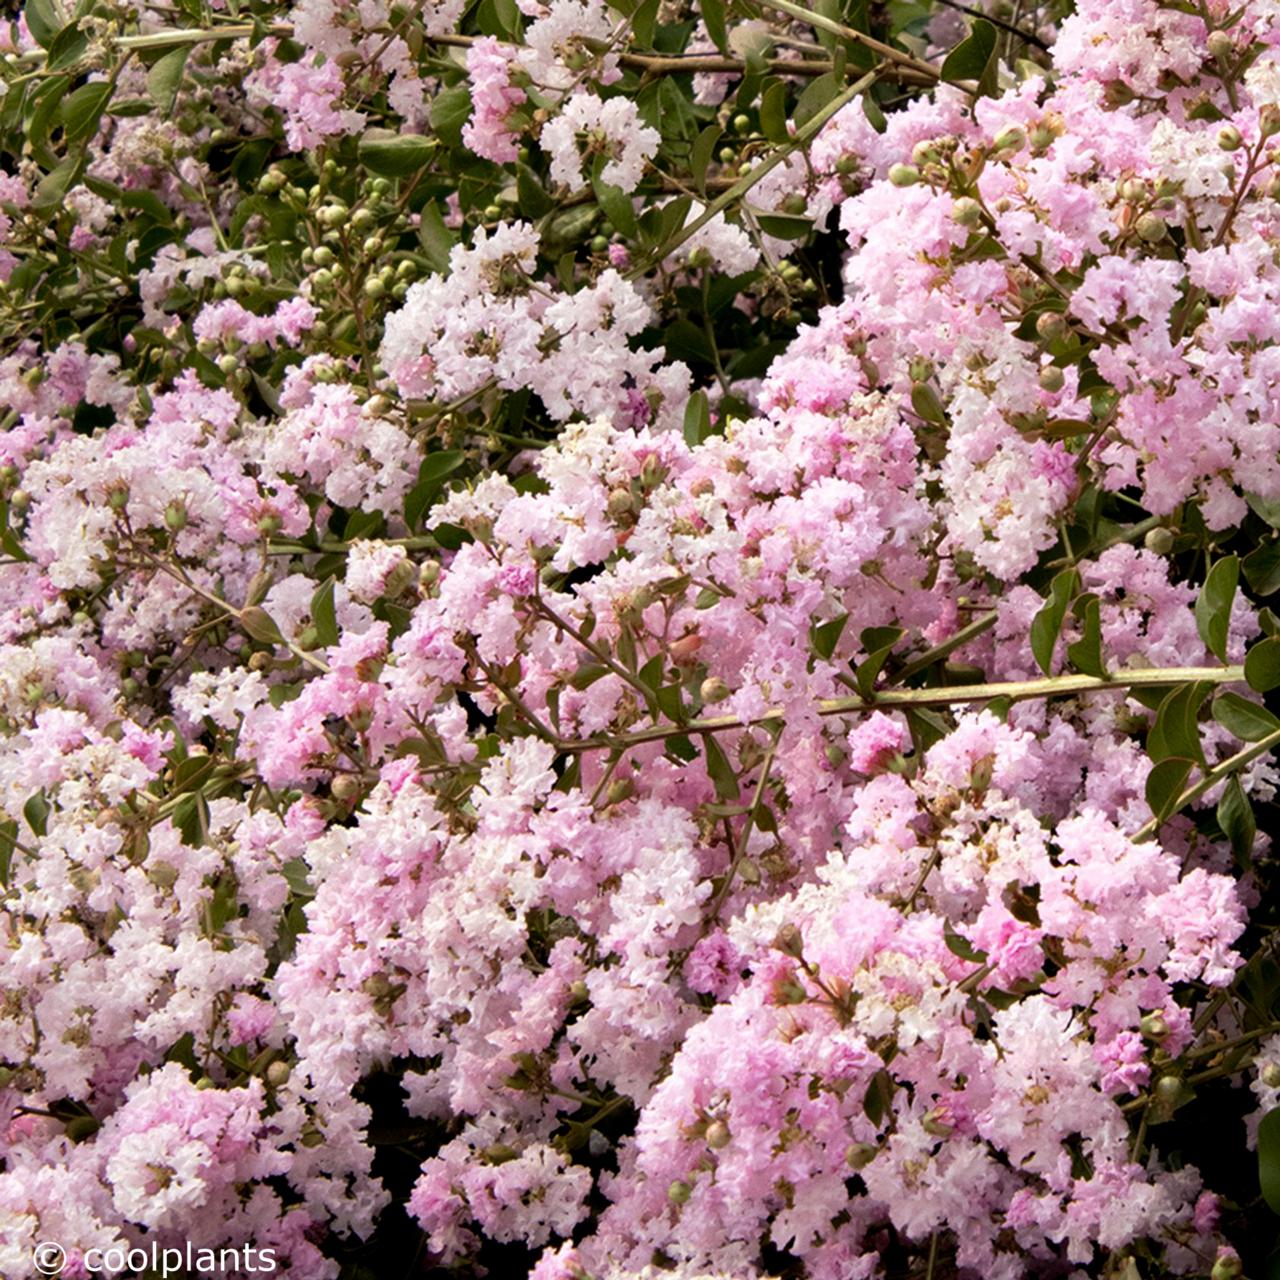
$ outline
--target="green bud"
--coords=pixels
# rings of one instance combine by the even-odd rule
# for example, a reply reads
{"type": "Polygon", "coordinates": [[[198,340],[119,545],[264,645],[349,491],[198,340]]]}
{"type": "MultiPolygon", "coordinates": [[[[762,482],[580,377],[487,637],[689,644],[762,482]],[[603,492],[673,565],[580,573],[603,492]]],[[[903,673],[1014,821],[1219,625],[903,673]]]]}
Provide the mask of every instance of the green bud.
{"type": "Polygon", "coordinates": [[[915,145],[912,152],[912,161],[915,166],[922,167],[940,162],[941,156],[934,142],[930,140],[922,140],[915,145]]]}
{"type": "Polygon", "coordinates": [[[1243,144],[1243,138],[1239,130],[1233,125],[1226,125],[1218,131],[1217,142],[1220,149],[1229,152],[1237,151],[1243,144]]]}
{"type": "Polygon", "coordinates": [[[1146,1038],[1152,1040],[1161,1040],[1168,1034],[1169,1028],[1163,1014],[1157,1011],[1144,1015],[1140,1021],[1140,1032],[1146,1038]]]}
{"type": "Polygon", "coordinates": [[[692,1188],[688,1182],[681,1180],[676,1180],[668,1188],[668,1198],[673,1204],[680,1205],[687,1203],[690,1198],[692,1188]]]}
{"type": "Polygon", "coordinates": [[[1261,1075],[1261,1079],[1263,1084],[1270,1088],[1280,1088],[1280,1064],[1272,1063],[1268,1063],[1262,1068],[1261,1075]]]}
{"type": "Polygon", "coordinates": [[[288,1083],[291,1075],[291,1066],[283,1060],[277,1060],[270,1063],[265,1074],[266,1082],[273,1088],[279,1088],[288,1083]]]}
{"type": "Polygon", "coordinates": [[[1167,228],[1165,221],[1154,213],[1144,213],[1135,224],[1135,230],[1140,239],[1147,243],[1157,243],[1164,238],[1167,228]]]}
{"type": "Polygon", "coordinates": [[[382,280],[376,277],[373,277],[365,281],[364,292],[366,296],[372,299],[379,299],[383,297],[387,291],[386,287],[382,280]]]}
{"type": "Polygon", "coordinates": [[[331,248],[326,245],[322,245],[313,250],[312,259],[317,266],[324,267],[331,267],[336,260],[336,256],[331,248]]]}
{"type": "Polygon", "coordinates": [[[1212,1280],[1241,1280],[1244,1274],[1241,1259],[1234,1249],[1229,1246],[1220,1246],[1210,1274],[1212,1280]]]}
{"type": "Polygon", "coordinates": [[[363,784],[359,778],[351,774],[339,774],[333,778],[331,785],[331,792],[335,798],[344,803],[352,802],[360,795],[363,789],[363,784]]]}
{"type": "Polygon", "coordinates": [[[176,533],[184,529],[188,522],[188,513],[184,503],[176,498],[167,505],[164,515],[164,523],[169,530],[176,533]]]}
{"type": "Polygon", "coordinates": [[[700,700],[705,705],[712,705],[723,701],[731,696],[731,691],[725,681],[720,676],[711,676],[704,680],[700,687],[700,700]]]}
{"type": "Polygon", "coordinates": [[[1174,544],[1174,535],[1168,528],[1158,527],[1147,532],[1144,539],[1144,545],[1145,549],[1159,556],[1166,556],[1172,551],[1174,544]]]}
{"type": "Polygon", "coordinates": [[[1227,31],[1218,30],[1210,33],[1206,42],[1208,50],[1212,56],[1218,59],[1227,59],[1234,53],[1235,49],[1234,41],[1227,31]]]}
{"type": "Polygon", "coordinates": [[[860,1170],[868,1166],[878,1153],[878,1148],[872,1144],[860,1142],[850,1145],[846,1152],[846,1163],[851,1169],[860,1170]]]}
{"type": "Polygon", "coordinates": [[[907,188],[917,184],[922,180],[919,170],[913,166],[899,163],[892,166],[888,173],[888,180],[894,186],[900,188],[907,188]]]}
{"type": "Polygon", "coordinates": [[[1023,129],[1017,126],[1010,126],[999,133],[994,140],[993,149],[998,154],[1011,156],[1021,150],[1026,143],[1026,135],[1023,129]]]}
{"type": "Polygon", "coordinates": [[[1041,388],[1050,393],[1055,393],[1061,390],[1065,383],[1065,376],[1063,370],[1055,365],[1050,364],[1041,367],[1039,374],[1039,381],[1041,388]]]}
{"type": "Polygon", "coordinates": [[[706,1136],[707,1145],[714,1150],[721,1150],[728,1146],[731,1140],[731,1134],[727,1125],[723,1121],[715,1120],[707,1127],[706,1136]]]}
{"type": "Polygon", "coordinates": [[[853,175],[858,169],[858,159],[856,155],[849,153],[843,153],[837,160],[835,164],[835,170],[838,175],[846,177],[853,175]]]}
{"type": "Polygon", "coordinates": [[[364,240],[362,247],[363,252],[370,257],[376,257],[382,252],[385,246],[384,240],[378,236],[370,236],[364,240]]]}
{"type": "Polygon", "coordinates": [[[982,220],[982,207],[978,200],[968,197],[962,197],[953,204],[952,216],[955,222],[961,226],[970,227],[977,226],[982,220]]]}
{"type": "Polygon", "coordinates": [[[789,215],[796,216],[802,215],[807,211],[808,203],[804,195],[794,192],[785,197],[781,207],[783,212],[789,215]]]}

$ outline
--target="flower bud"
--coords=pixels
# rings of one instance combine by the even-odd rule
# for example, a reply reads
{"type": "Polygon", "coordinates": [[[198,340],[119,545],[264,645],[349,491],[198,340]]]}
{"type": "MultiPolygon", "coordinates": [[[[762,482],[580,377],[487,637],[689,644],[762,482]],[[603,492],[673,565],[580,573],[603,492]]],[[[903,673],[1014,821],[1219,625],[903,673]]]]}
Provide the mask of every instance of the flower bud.
{"type": "Polygon", "coordinates": [[[1026,135],[1022,128],[1015,126],[1009,126],[997,135],[993,143],[993,148],[996,153],[1003,155],[1014,155],[1026,144],[1026,135]]]}
{"type": "Polygon", "coordinates": [[[1148,212],[1142,215],[1135,224],[1135,229],[1138,236],[1145,242],[1154,244],[1164,238],[1167,229],[1165,221],[1156,214],[1148,212]]]}
{"type": "Polygon", "coordinates": [[[670,1184],[667,1194],[671,1203],[678,1205],[683,1205],[689,1200],[691,1193],[691,1186],[687,1181],[677,1180],[670,1184]]]}
{"type": "Polygon", "coordinates": [[[1280,106],[1274,103],[1267,103],[1262,106],[1259,115],[1259,130],[1262,138],[1268,138],[1280,133],[1280,106]]]}
{"type": "Polygon", "coordinates": [[[184,503],[180,499],[175,499],[167,505],[164,515],[165,526],[172,532],[179,532],[185,528],[188,522],[188,513],[184,503]]]}
{"type": "Polygon", "coordinates": [[[1038,316],[1036,322],[1036,330],[1039,337],[1047,341],[1052,341],[1064,338],[1069,331],[1069,326],[1064,314],[1054,311],[1045,311],[1038,316]]]}
{"type": "Polygon", "coordinates": [[[629,799],[635,793],[635,783],[632,777],[623,777],[613,780],[606,791],[606,804],[611,805],[617,805],[629,799]]]}
{"type": "Polygon", "coordinates": [[[982,218],[982,206],[977,200],[971,197],[962,197],[954,202],[952,213],[953,220],[958,224],[965,227],[973,227],[978,225],[982,218]]]}
{"type": "Polygon", "coordinates": [[[868,1166],[878,1153],[878,1148],[871,1143],[859,1142],[850,1145],[846,1152],[846,1163],[852,1170],[860,1170],[868,1166]]]}
{"type": "Polygon", "coordinates": [[[1162,1013],[1156,1011],[1143,1016],[1140,1022],[1140,1032],[1146,1039],[1157,1040],[1162,1039],[1167,1035],[1169,1030],[1168,1025],[1162,1013]]]}
{"type": "Polygon", "coordinates": [[[941,1138],[948,1138],[954,1131],[954,1126],[947,1122],[944,1117],[946,1113],[942,1108],[935,1107],[926,1114],[921,1122],[924,1131],[934,1137],[941,1138]]]}
{"type": "Polygon", "coordinates": [[[715,1120],[707,1127],[706,1134],[707,1145],[714,1150],[724,1149],[731,1142],[731,1134],[727,1125],[723,1121],[715,1120]]]}
{"type": "Polygon", "coordinates": [[[1221,30],[1210,32],[1206,42],[1209,53],[1214,57],[1220,59],[1229,58],[1235,51],[1234,41],[1228,32],[1221,30]]]}
{"type": "Polygon", "coordinates": [[[719,703],[731,696],[731,692],[725,681],[717,676],[711,676],[704,680],[700,687],[700,700],[705,705],[719,703]]]}
{"type": "Polygon", "coordinates": [[[1211,1280],[1238,1280],[1244,1274],[1241,1260],[1237,1252],[1229,1246],[1219,1246],[1216,1258],[1211,1271],[1211,1280]]]}
{"type": "Polygon", "coordinates": [[[801,959],[803,955],[803,939],[799,929],[794,923],[785,923],[778,931],[773,942],[774,948],[796,959],[801,959]]]}
{"type": "Polygon", "coordinates": [[[1217,142],[1220,149],[1230,152],[1237,150],[1243,145],[1243,138],[1239,130],[1233,125],[1227,125],[1220,129],[1217,136],[1217,142]]]}
{"type": "Polygon", "coordinates": [[[611,519],[618,520],[632,513],[634,506],[631,492],[628,488],[618,487],[610,492],[607,502],[607,511],[611,519]]]}
{"type": "Polygon", "coordinates": [[[277,1060],[270,1063],[266,1071],[266,1082],[273,1088],[280,1088],[289,1081],[291,1074],[290,1064],[282,1060],[277,1060]]]}
{"type": "Polygon", "coordinates": [[[1135,177],[1124,180],[1119,187],[1119,194],[1121,198],[1130,203],[1138,203],[1147,198],[1148,192],[1147,184],[1141,179],[1135,177]]]}
{"type": "Polygon", "coordinates": [[[1280,1088],[1280,1064],[1274,1063],[1268,1063],[1262,1068],[1261,1075],[1262,1084],[1270,1088],[1280,1088]]]}
{"type": "Polygon", "coordinates": [[[1039,374],[1039,384],[1045,392],[1055,393],[1061,390],[1065,383],[1065,376],[1063,370],[1055,365],[1050,364],[1041,367],[1039,374]]]}
{"type": "Polygon", "coordinates": [[[1174,545],[1174,535],[1168,528],[1159,527],[1148,531],[1143,541],[1145,549],[1157,555],[1162,556],[1168,555],[1174,545]]]}
{"type": "Polygon", "coordinates": [[[334,797],[344,803],[349,803],[358,797],[362,789],[362,784],[359,778],[352,774],[338,774],[331,783],[331,791],[334,797]]]}
{"type": "Polygon", "coordinates": [[[912,166],[900,163],[892,166],[888,173],[888,180],[894,187],[903,188],[913,186],[920,182],[921,176],[918,169],[912,166]]]}

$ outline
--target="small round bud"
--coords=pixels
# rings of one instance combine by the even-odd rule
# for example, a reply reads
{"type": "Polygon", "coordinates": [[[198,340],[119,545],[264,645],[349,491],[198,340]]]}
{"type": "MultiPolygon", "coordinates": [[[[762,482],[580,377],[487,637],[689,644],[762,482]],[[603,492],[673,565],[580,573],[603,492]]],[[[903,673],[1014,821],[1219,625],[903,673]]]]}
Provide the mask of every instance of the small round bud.
{"type": "Polygon", "coordinates": [[[368,207],[362,207],[354,212],[351,218],[351,224],[353,231],[357,234],[364,235],[368,233],[376,223],[376,215],[368,207]]]}
{"type": "Polygon", "coordinates": [[[858,159],[856,155],[849,153],[844,153],[836,159],[835,168],[837,174],[845,177],[853,175],[858,169],[858,159]]]}
{"type": "Polygon", "coordinates": [[[206,1075],[199,1078],[196,1083],[196,1089],[200,1091],[206,1091],[210,1089],[216,1088],[216,1084],[214,1080],[206,1075]]]}
{"type": "Polygon", "coordinates": [[[585,981],[579,979],[570,984],[567,992],[572,1003],[581,1003],[587,1001],[590,995],[589,989],[585,981]]]}
{"type": "Polygon", "coordinates": [[[1280,106],[1275,103],[1267,103],[1262,106],[1259,115],[1259,131],[1263,138],[1273,137],[1280,132],[1280,106]]]}
{"type": "Polygon", "coordinates": [[[1219,1246],[1217,1254],[1210,1275],[1212,1280],[1239,1280],[1244,1274],[1242,1262],[1237,1252],[1229,1246],[1219,1246]]]}
{"type": "Polygon", "coordinates": [[[1019,126],[1010,126],[999,133],[994,140],[993,149],[997,154],[1006,155],[1016,154],[1026,143],[1026,134],[1019,126]]]}
{"type": "Polygon", "coordinates": [[[913,166],[899,163],[892,166],[888,173],[888,180],[894,186],[900,188],[907,188],[917,184],[922,180],[919,170],[913,166]]]}
{"type": "Polygon", "coordinates": [[[220,357],[217,362],[217,366],[224,375],[232,375],[240,368],[240,361],[238,357],[232,354],[228,353],[220,357]]]}
{"type": "Polygon", "coordinates": [[[912,151],[912,163],[918,167],[923,167],[940,162],[941,156],[935,143],[931,140],[922,140],[915,145],[912,151]]]}
{"type": "Polygon", "coordinates": [[[1280,1088],[1280,1064],[1274,1063],[1268,1063],[1262,1068],[1261,1075],[1262,1084],[1270,1088],[1280,1088]]]}
{"type": "Polygon", "coordinates": [[[313,250],[312,259],[317,266],[322,267],[328,267],[332,266],[336,259],[334,252],[328,245],[322,245],[313,250]]]}
{"type": "Polygon", "coordinates": [[[295,640],[296,647],[305,652],[310,652],[320,645],[320,637],[318,629],[313,625],[308,625],[298,634],[295,640]]]}
{"type": "Polygon", "coordinates": [[[799,929],[794,923],[787,923],[780,927],[772,943],[774,948],[796,959],[803,958],[803,939],[799,929]]]}
{"type": "Polygon", "coordinates": [[[1140,1022],[1140,1032],[1146,1039],[1157,1040],[1162,1039],[1167,1035],[1169,1030],[1168,1025],[1162,1013],[1156,1011],[1143,1016],[1140,1022]]]}
{"type": "Polygon", "coordinates": [[[1157,243],[1164,238],[1167,230],[1165,221],[1157,215],[1149,212],[1142,215],[1135,224],[1135,230],[1140,239],[1147,243],[1157,243]]]}
{"type": "Polygon", "coordinates": [[[873,1144],[862,1142],[850,1144],[846,1152],[846,1163],[852,1170],[860,1170],[868,1166],[878,1153],[878,1148],[873,1144]]]}
{"type": "Polygon", "coordinates": [[[1050,364],[1042,367],[1039,373],[1039,383],[1042,389],[1050,393],[1061,391],[1065,383],[1065,376],[1063,370],[1058,366],[1050,364]]]}
{"type": "Polygon", "coordinates": [[[266,1071],[266,1082],[273,1088],[280,1088],[289,1081],[291,1074],[290,1064],[282,1060],[276,1060],[269,1064],[266,1071]]]}
{"type": "Polygon", "coordinates": [[[692,1188],[688,1182],[681,1180],[677,1180],[670,1184],[667,1192],[668,1198],[673,1204],[680,1205],[687,1203],[690,1197],[692,1188]]]}
{"type": "Polygon", "coordinates": [[[595,254],[602,254],[607,252],[609,244],[608,238],[602,235],[597,235],[591,238],[589,247],[591,252],[595,254]]]}
{"type": "Polygon", "coordinates": [[[746,114],[740,113],[733,117],[732,123],[732,127],[735,132],[744,133],[748,131],[751,125],[751,120],[746,114]]]}
{"type": "Polygon", "coordinates": [[[627,776],[613,780],[606,791],[606,804],[611,805],[617,805],[630,798],[635,792],[635,780],[627,776]]]}
{"type": "Polygon", "coordinates": [[[934,370],[933,362],[926,357],[916,356],[910,359],[908,366],[909,377],[913,383],[925,383],[933,376],[934,370]]]}
{"type": "Polygon", "coordinates": [[[167,505],[164,515],[164,523],[169,530],[176,533],[185,528],[188,522],[188,513],[184,503],[176,498],[167,505]]]}
{"type": "Polygon", "coordinates": [[[1171,1110],[1181,1098],[1183,1093],[1183,1082],[1179,1077],[1172,1075],[1163,1075],[1156,1081],[1153,1091],[1157,1103],[1163,1108],[1171,1110]]]}
{"type": "Polygon", "coordinates": [[[363,789],[363,785],[358,777],[352,774],[339,774],[332,779],[331,790],[334,797],[344,803],[348,803],[356,799],[363,789]]]}
{"type": "Polygon", "coordinates": [[[426,560],[419,566],[418,579],[420,589],[426,590],[435,585],[441,574],[441,567],[438,561],[432,560],[426,560]]]}
{"type": "Polygon", "coordinates": [[[781,205],[782,212],[789,215],[798,216],[805,214],[808,207],[808,203],[804,195],[794,192],[785,197],[781,205]]]}
{"type": "Polygon", "coordinates": [[[1239,130],[1233,125],[1227,125],[1220,129],[1217,136],[1217,142],[1220,149],[1229,152],[1237,150],[1243,145],[1243,138],[1239,130]]]}
{"type": "Polygon", "coordinates": [[[1235,44],[1228,32],[1221,30],[1210,32],[1206,42],[1209,53],[1217,59],[1227,59],[1235,52],[1235,44]]]}
{"type": "Polygon", "coordinates": [[[630,489],[619,487],[610,492],[607,502],[607,511],[610,518],[614,520],[619,520],[633,513],[634,505],[630,489]]]}
{"type": "Polygon", "coordinates": [[[727,1125],[723,1121],[715,1120],[707,1127],[706,1134],[707,1145],[714,1150],[721,1150],[728,1146],[731,1140],[731,1134],[727,1125]]]}
{"type": "Polygon", "coordinates": [[[364,294],[371,299],[378,299],[384,296],[387,291],[386,287],[382,281],[376,277],[366,280],[364,287],[364,294]]]}
{"type": "Polygon", "coordinates": [[[1122,199],[1130,203],[1140,203],[1148,197],[1148,186],[1142,179],[1134,177],[1126,180],[1120,184],[1118,192],[1122,199]]]}
{"type": "Polygon", "coordinates": [[[385,247],[385,243],[381,237],[375,236],[370,236],[363,241],[362,250],[367,256],[375,257],[381,253],[385,247]]]}
{"type": "Polygon", "coordinates": [[[731,696],[731,691],[725,681],[720,676],[711,676],[704,680],[700,687],[700,700],[705,705],[712,705],[723,701],[731,696]]]}
{"type": "Polygon", "coordinates": [[[975,227],[982,221],[982,207],[978,200],[971,197],[962,197],[954,202],[952,216],[956,223],[965,227],[975,227]]]}
{"type": "Polygon", "coordinates": [[[1036,321],[1036,329],[1038,336],[1047,341],[1054,341],[1065,337],[1069,330],[1068,324],[1065,318],[1061,313],[1052,311],[1041,312],[1036,321]]]}
{"type": "Polygon", "coordinates": [[[117,484],[110,489],[107,496],[108,505],[112,511],[121,512],[125,509],[129,501],[130,493],[128,486],[123,484],[117,484]]]}
{"type": "Polygon", "coordinates": [[[1158,527],[1147,532],[1144,539],[1144,545],[1145,549],[1157,555],[1162,556],[1168,555],[1174,546],[1174,535],[1168,528],[1158,527]]]}

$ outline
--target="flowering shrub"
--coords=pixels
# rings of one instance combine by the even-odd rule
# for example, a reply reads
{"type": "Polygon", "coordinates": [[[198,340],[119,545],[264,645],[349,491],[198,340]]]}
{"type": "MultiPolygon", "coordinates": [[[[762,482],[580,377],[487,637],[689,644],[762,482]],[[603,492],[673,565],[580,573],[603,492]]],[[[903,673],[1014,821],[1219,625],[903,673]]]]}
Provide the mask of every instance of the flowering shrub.
{"type": "Polygon", "coordinates": [[[1017,7],[770,0],[215,1],[32,0],[0,33],[0,543],[0,1275],[50,1274],[37,1244],[58,1244],[62,1275],[86,1277],[107,1249],[256,1249],[302,1280],[432,1274],[833,1280],[1280,1275],[1280,973],[1271,849],[1280,647],[1280,329],[1280,10],[1259,0],[1134,0],[1017,7]]]}

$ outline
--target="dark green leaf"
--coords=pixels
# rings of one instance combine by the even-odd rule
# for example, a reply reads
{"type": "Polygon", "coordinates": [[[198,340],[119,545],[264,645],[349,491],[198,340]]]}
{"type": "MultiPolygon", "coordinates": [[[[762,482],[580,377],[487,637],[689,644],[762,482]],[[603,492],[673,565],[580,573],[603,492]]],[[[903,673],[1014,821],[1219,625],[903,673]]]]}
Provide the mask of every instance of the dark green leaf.
{"type": "Polygon", "coordinates": [[[46,836],[47,826],[47,821],[51,808],[43,790],[33,793],[24,804],[23,815],[29,827],[36,836],[41,837],[46,836]]]}
{"type": "Polygon", "coordinates": [[[1218,823],[1229,840],[1234,854],[1242,868],[1248,868],[1256,833],[1256,823],[1251,804],[1237,775],[1233,774],[1228,781],[1217,806],[1216,815],[1218,823]]]}
{"type": "Polygon", "coordinates": [[[1261,518],[1273,528],[1280,529],[1280,499],[1268,499],[1254,493],[1246,492],[1244,496],[1250,508],[1261,518]]]}
{"type": "Polygon", "coordinates": [[[1148,777],[1145,790],[1146,800],[1155,818],[1162,822],[1177,810],[1187,780],[1195,764],[1194,760],[1178,757],[1169,757],[1154,765],[1148,777]]]}
{"type": "Polygon", "coordinates": [[[472,107],[469,85],[465,81],[440,91],[433,100],[430,110],[430,118],[437,135],[450,147],[460,145],[462,128],[470,116],[472,107]]]}
{"type": "Polygon", "coordinates": [[[277,625],[267,612],[259,606],[250,606],[240,611],[239,622],[242,629],[254,640],[261,644],[272,645],[283,643],[283,636],[277,625]]]}
{"type": "Polygon", "coordinates": [[[31,203],[35,208],[44,209],[60,204],[74,180],[80,165],[79,157],[68,157],[60,163],[37,184],[31,203]]]}
{"type": "Polygon", "coordinates": [[[904,633],[902,629],[891,627],[866,628],[860,637],[862,645],[868,656],[854,669],[854,675],[860,694],[868,698],[872,695],[876,681],[886,661],[904,633]]]}
{"type": "Polygon", "coordinates": [[[1256,644],[1247,652],[1244,667],[1245,678],[1251,688],[1257,692],[1267,692],[1280,686],[1280,637],[1271,637],[1256,644]]]}
{"type": "Polygon", "coordinates": [[[842,87],[840,80],[832,73],[827,73],[814,79],[802,93],[793,110],[792,117],[797,128],[801,127],[814,117],[836,97],[842,87]]]}
{"type": "Polygon", "coordinates": [[[716,146],[723,132],[722,126],[713,122],[700,132],[691,150],[690,163],[690,170],[693,181],[699,191],[705,193],[706,173],[716,146]]]}
{"type": "Polygon", "coordinates": [[[444,273],[448,268],[450,252],[456,243],[456,236],[445,224],[439,209],[434,201],[430,201],[421,209],[421,219],[418,230],[418,238],[432,271],[439,274],[444,273]]]}
{"type": "Polygon", "coordinates": [[[789,141],[785,109],[787,93],[786,83],[779,79],[772,79],[763,92],[759,109],[760,127],[766,138],[775,144],[784,145],[789,141]]]}
{"type": "Polygon", "coordinates": [[[728,53],[728,45],[726,23],[726,9],[725,0],[701,0],[700,8],[702,17],[708,33],[719,51],[723,55],[728,53]]]}
{"type": "Polygon", "coordinates": [[[49,46],[45,67],[46,71],[60,70],[74,65],[84,56],[87,50],[89,39],[87,30],[79,22],[73,22],[61,30],[49,46]]]}
{"type": "Polygon", "coordinates": [[[1042,672],[1047,676],[1052,674],[1053,655],[1066,614],[1069,601],[1078,588],[1078,575],[1074,569],[1067,569],[1059,573],[1052,581],[1049,600],[1036,615],[1030,629],[1030,643],[1033,654],[1042,672]]]}
{"type": "Polygon", "coordinates": [[[1067,661],[1077,670],[1088,675],[1104,677],[1106,673],[1102,659],[1101,642],[1100,603],[1096,597],[1090,597],[1084,607],[1083,633],[1081,638],[1067,647],[1067,661]]]}
{"type": "Polygon", "coordinates": [[[181,82],[190,46],[181,46],[165,54],[150,67],[147,74],[147,92],[162,114],[166,115],[172,111],[181,82]]]}
{"type": "Polygon", "coordinates": [[[957,956],[971,963],[980,964],[985,962],[987,953],[976,948],[965,938],[961,935],[948,929],[944,934],[944,942],[948,949],[957,956]]]}
{"type": "Polygon", "coordinates": [[[366,131],[359,141],[357,152],[359,160],[370,172],[380,176],[397,178],[411,175],[426,165],[437,147],[436,140],[419,135],[400,133],[393,130],[374,128],[366,131]]]}
{"type": "Polygon", "coordinates": [[[1273,1212],[1280,1214],[1280,1107],[1268,1112],[1259,1123],[1257,1143],[1260,1187],[1264,1199],[1273,1212]]]}
{"type": "Polygon", "coordinates": [[[1173,757],[1182,757],[1192,759],[1203,766],[1205,762],[1199,738],[1198,716],[1200,708],[1213,687],[1207,682],[1202,681],[1177,687],[1164,698],[1159,707],[1155,722],[1148,736],[1147,753],[1154,762],[1173,757]]]}
{"type": "Polygon", "coordinates": [[[340,635],[336,619],[334,595],[335,587],[335,578],[329,577],[313,594],[310,605],[311,621],[316,630],[318,647],[327,647],[337,643],[340,635]]]}
{"type": "Polygon", "coordinates": [[[624,237],[631,238],[636,235],[637,228],[634,210],[631,199],[622,189],[607,182],[601,177],[593,177],[592,186],[599,204],[608,219],[624,237]]]}
{"type": "Polygon", "coordinates": [[[717,798],[722,801],[738,800],[740,793],[737,778],[723,750],[715,738],[714,734],[708,733],[704,735],[704,743],[708,775],[713,782],[717,798]]]}
{"type": "Polygon", "coordinates": [[[780,214],[754,214],[755,218],[762,231],[779,239],[794,241],[803,239],[812,234],[814,227],[812,220],[806,217],[780,214]]]}
{"type": "Polygon", "coordinates": [[[811,631],[812,644],[816,653],[824,659],[830,659],[848,622],[848,614],[846,613],[833,620],[812,626],[811,631]]]}
{"type": "Polygon", "coordinates": [[[642,0],[632,15],[632,28],[637,44],[644,48],[652,48],[660,0],[642,0]]]}
{"type": "Polygon", "coordinates": [[[28,0],[22,10],[28,29],[39,44],[46,49],[51,48],[55,38],[62,30],[65,25],[59,12],[52,0],[28,0]]]}
{"type": "Polygon", "coordinates": [[[712,432],[708,399],[705,391],[698,390],[691,395],[685,410],[683,422],[683,432],[685,440],[691,447],[695,447],[711,436],[712,432]]]}
{"type": "Polygon", "coordinates": [[[18,825],[16,821],[8,820],[0,824],[0,886],[8,887],[13,858],[16,851],[18,832],[18,825]]]}
{"type": "Polygon", "coordinates": [[[112,85],[106,81],[94,81],[79,87],[63,100],[61,113],[63,121],[65,138],[68,143],[79,142],[95,133],[103,112],[112,92],[112,85]]]}
{"type": "Polygon", "coordinates": [[[1215,720],[1240,740],[1247,742],[1258,742],[1280,728],[1280,720],[1264,707],[1232,691],[1222,691],[1215,700],[1212,707],[1212,713],[1215,720]]]}
{"type": "Polygon", "coordinates": [[[1231,555],[1218,560],[1210,570],[1195,605],[1195,615],[1198,631],[1207,648],[1225,663],[1227,657],[1226,647],[1231,609],[1239,578],[1240,564],[1237,556],[1231,555]]]}
{"type": "Polygon", "coordinates": [[[1262,545],[1246,556],[1242,563],[1243,572],[1250,588],[1257,596],[1268,596],[1280,589],[1280,540],[1262,545]]]}
{"type": "Polygon", "coordinates": [[[978,19],[973,22],[969,36],[951,51],[943,62],[941,69],[942,80],[953,83],[960,81],[982,81],[988,74],[989,68],[995,56],[997,41],[997,32],[995,27],[984,19],[978,19]]]}

